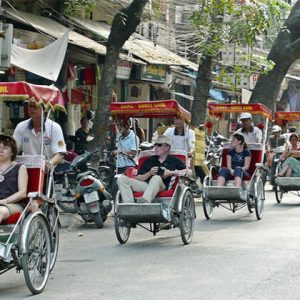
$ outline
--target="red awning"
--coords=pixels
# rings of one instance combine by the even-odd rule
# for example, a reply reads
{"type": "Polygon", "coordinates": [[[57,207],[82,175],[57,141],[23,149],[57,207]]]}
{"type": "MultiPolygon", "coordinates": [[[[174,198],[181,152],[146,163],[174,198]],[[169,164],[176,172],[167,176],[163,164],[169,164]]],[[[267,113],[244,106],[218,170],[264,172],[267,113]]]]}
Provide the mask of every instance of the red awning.
{"type": "Polygon", "coordinates": [[[38,85],[32,84],[25,82],[0,82],[0,100],[7,101],[18,101],[33,100],[39,103],[44,105],[44,106],[53,110],[57,109],[61,110],[65,112],[64,102],[62,94],[56,87],[52,86],[38,85]]]}
{"type": "Polygon", "coordinates": [[[176,100],[160,100],[158,101],[153,101],[131,102],[111,102],[110,107],[111,115],[115,117],[124,118],[134,117],[153,118],[166,118],[179,117],[183,118],[187,122],[191,122],[191,114],[181,106],[177,102],[176,100]]]}

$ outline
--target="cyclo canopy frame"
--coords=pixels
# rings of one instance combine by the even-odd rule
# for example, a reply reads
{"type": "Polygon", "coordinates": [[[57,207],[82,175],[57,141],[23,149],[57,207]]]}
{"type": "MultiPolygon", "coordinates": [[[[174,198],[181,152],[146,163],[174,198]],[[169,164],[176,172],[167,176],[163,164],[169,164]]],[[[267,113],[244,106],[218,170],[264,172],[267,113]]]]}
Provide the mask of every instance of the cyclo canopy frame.
{"type": "Polygon", "coordinates": [[[130,102],[111,102],[110,107],[111,115],[117,119],[127,119],[131,117],[152,118],[170,118],[179,117],[184,119],[186,123],[191,123],[191,114],[181,106],[177,102],[176,100],[159,100],[157,101],[130,102]]]}
{"type": "MultiPolygon", "coordinates": [[[[264,117],[265,119],[265,128],[267,129],[268,127],[268,122],[273,120],[272,119],[272,111],[268,108],[262,104],[258,103],[254,104],[221,104],[212,103],[208,104],[208,110],[209,114],[217,118],[222,118],[223,114],[226,113],[233,113],[240,114],[244,112],[248,112],[252,114],[253,115],[260,115],[264,117]]],[[[263,145],[267,144],[266,143],[267,137],[267,131],[266,129],[265,132],[263,136],[263,145]]],[[[263,152],[262,159],[263,159],[265,151],[265,147],[263,147],[263,152]]]]}
{"type": "Polygon", "coordinates": [[[300,121],[300,111],[287,112],[285,111],[276,111],[274,114],[274,118],[275,122],[280,121],[300,121]]]}

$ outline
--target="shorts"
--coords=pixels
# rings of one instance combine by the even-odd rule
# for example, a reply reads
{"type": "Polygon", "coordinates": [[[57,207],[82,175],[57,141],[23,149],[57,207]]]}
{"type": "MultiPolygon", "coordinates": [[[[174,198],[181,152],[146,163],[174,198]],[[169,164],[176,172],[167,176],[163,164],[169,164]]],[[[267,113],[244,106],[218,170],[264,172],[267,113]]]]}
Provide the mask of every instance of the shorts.
{"type": "MultiPolygon", "coordinates": [[[[232,176],[236,177],[240,177],[242,179],[244,174],[246,174],[244,170],[243,171],[242,167],[236,167],[234,170],[234,175],[232,176]]],[[[221,177],[222,176],[227,180],[229,178],[231,174],[230,175],[230,170],[228,168],[224,167],[222,169],[221,167],[220,173],[219,171],[221,177]]]]}
{"type": "Polygon", "coordinates": [[[0,206],[4,206],[7,207],[10,213],[10,215],[14,214],[18,212],[22,212],[24,208],[24,206],[20,204],[16,203],[12,204],[1,204],[0,206]]]}

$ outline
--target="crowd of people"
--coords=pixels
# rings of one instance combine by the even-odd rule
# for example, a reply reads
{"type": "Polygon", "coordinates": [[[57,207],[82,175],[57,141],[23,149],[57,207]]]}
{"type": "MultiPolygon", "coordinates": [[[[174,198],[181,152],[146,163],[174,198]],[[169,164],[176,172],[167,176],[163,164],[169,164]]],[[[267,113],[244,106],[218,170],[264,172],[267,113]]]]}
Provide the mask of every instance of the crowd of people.
{"type": "MultiPolygon", "coordinates": [[[[110,154],[117,160],[116,170],[117,174],[123,174],[113,184],[114,191],[118,187],[123,198],[129,202],[133,201],[133,191],[144,192],[140,202],[152,202],[157,192],[169,189],[171,178],[184,169],[187,174],[200,177],[202,183],[205,175],[200,165],[193,165],[193,157],[198,154],[195,151],[195,131],[187,126],[182,118],[174,118],[174,126],[167,127],[159,123],[151,139],[154,145],[155,155],[142,164],[135,179],[129,178],[125,175],[126,168],[136,166],[135,159],[138,153],[139,145],[146,140],[145,133],[141,127],[138,119],[121,121],[118,125],[115,148],[110,154]],[[186,151],[188,159],[185,164],[180,160],[169,155],[169,151],[186,151]],[[191,170],[195,170],[193,174],[191,170]]],[[[27,154],[44,154],[47,158],[47,164],[46,169],[50,169],[60,163],[63,156],[68,160],[68,154],[70,161],[87,150],[88,143],[95,138],[91,132],[94,115],[90,113],[85,115],[81,120],[81,127],[76,131],[75,140],[69,140],[66,146],[61,128],[59,124],[49,119],[40,105],[33,101],[27,102],[29,119],[18,124],[12,137],[5,135],[0,135],[0,223],[15,212],[23,209],[22,199],[26,196],[28,177],[25,167],[14,161],[18,153],[27,154]],[[43,147],[41,147],[41,134],[43,138],[43,147]]],[[[226,166],[219,169],[218,186],[224,186],[229,178],[233,178],[236,187],[241,187],[244,175],[248,175],[251,159],[251,154],[247,144],[262,143],[262,130],[254,125],[251,113],[245,112],[240,115],[240,127],[231,137],[231,147],[226,158],[226,166]]],[[[281,126],[273,125],[267,142],[266,161],[267,166],[271,168],[277,147],[286,147],[280,157],[282,168],[278,176],[300,176],[300,149],[299,138],[295,127],[291,126],[286,133],[282,133],[281,126]]],[[[202,123],[197,130],[201,140],[199,144],[201,149],[201,160],[204,165],[205,141],[207,129],[202,123]]]]}

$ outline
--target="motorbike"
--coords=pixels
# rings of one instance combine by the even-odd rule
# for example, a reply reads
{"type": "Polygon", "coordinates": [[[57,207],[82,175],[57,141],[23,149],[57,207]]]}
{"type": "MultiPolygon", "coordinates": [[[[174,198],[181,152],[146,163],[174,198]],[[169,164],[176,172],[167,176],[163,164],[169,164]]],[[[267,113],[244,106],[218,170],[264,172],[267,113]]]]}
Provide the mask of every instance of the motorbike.
{"type": "Polygon", "coordinates": [[[57,202],[58,206],[65,212],[70,213],[76,213],[77,209],[75,205],[75,190],[77,183],[77,170],[71,170],[71,163],[63,159],[62,163],[57,166],[54,171],[54,183],[57,202]]]}
{"type": "Polygon", "coordinates": [[[224,143],[228,142],[230,140],[216,132],[210,137],[211,138],[206,137],[206,154],[205,163],[209,169],[213,165],[217,167],[221,164],[220,163],[221,155],[224,143]]]}
{"type": "Polygon", "coordinates": [[[87,164],[96,153],[98,150],[91,152],[86,152],[83,154],[76,157],[72,162],[68,171],[64,173],[65,184],[65,188],[62,193],[62,197],[58,200],[59,206],[64,205],[69,199],[69,202],[73,201],[74,209],[82,218],[86,223],[90,222],[94,222],[98,228],[102,228],[108,214],[112,208],[112,199],[111,194],[107,191],[98,174],[97,169],[87,164]],[[74,186],[74,178],[76,178],[76,183],[74,186]],[[69,185],[71,181],[73,185],[69,185]]]}

